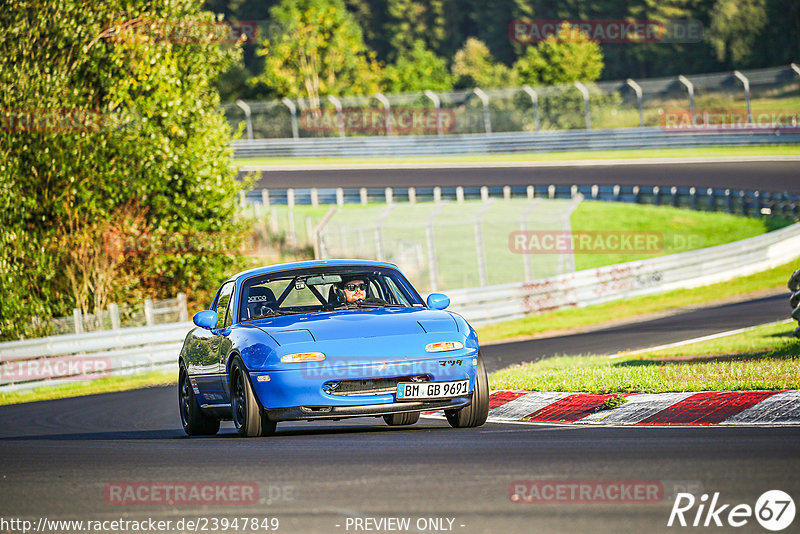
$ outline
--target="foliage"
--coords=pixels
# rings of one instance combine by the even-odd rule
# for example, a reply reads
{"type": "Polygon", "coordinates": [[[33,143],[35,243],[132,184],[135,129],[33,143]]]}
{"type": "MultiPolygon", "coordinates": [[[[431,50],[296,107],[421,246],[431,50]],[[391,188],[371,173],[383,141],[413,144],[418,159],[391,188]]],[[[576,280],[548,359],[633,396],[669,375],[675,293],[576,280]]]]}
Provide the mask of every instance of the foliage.
{"type": "Polygon", "coordinates": [[[252,79],[253,83],[266,85],[282,96],[309,98],[311,108],[318,109],[321,95],[372,94],[378,92],[381,70],[373,52],[369,51],[363,41],[362,33],[351,14],[346,10],[343,0],[285,0],[270,10],[272,20],[280,28],[274,37],[264,39],[258,53],[265,58],[264,72],[252,79]]]}
{"type": "Polygon", "coordinates": [[[400,55],[395,63],[386,67],[383,86],[387,92],[408,92],[429,90],[436,91],[446,91],[452,88],[453,81],[447,69],[445,61],[429,50],[425,49],[423,41],[417,40],[410,51],[400,55]]]}
{"type": "Polygon", "coordinates": [[[517,85],[516,75],[515,71],[496,61],[486,45],[478,39],[468,38],[463,47],[455,54],[452,69],[452,73],[457,79],[455,86],[459,88],[470,88],[479,87],[483,88],[502,87],[509,87],[517,85]]]}
{"type": "Polygon", "coordinates": [[[193,231],[212,236],[231,227],[238,188],[230,158],[230,130],[216,109],[219,101],[210,81],[229,64],[236,51],[208,34],[215,29],[213,15],[201,11],[196,0],[114,1],[89,7],[84,1],[68,0],[44,4],[31,0],[13,0],[0,14],[0,105],[4,118],[0,139],[0,265],[4,274],[1,282],[0,337],[7,339],[35,333],[30,320],[68,314],[72,306],[92,311],[111,301],[130,302],[145,293],[157,297],[172,296],[180,290],[195,295],[216,284],[235,260],[232,254],[204,255],[187,250],[140,252],[138,240],[121,251],[105,245],[109,236],[123,234],[126,239],[144,233],[173,236],[193,231]]]}
{"type": "Polygon", "coordinates": [[[553,35],[544,40],[533,47],[528,47],[524,55],[514,64],[514,68],[521,82],[533,85],[552,85],[577,81],[593,81],[599,78],[603,68],[603,57],[599,45],[577,29],[564,22],[559,30],[558,35],[553,35]]]}
{"type": "Polygon", "coordinates": [[[717,53],[718,59],[731,67],[745,59],[749,54],[760,30],[765,26],[767,21],[765,0],[717,0],[712,11],[712,21],[707,37],[717,53]]]}

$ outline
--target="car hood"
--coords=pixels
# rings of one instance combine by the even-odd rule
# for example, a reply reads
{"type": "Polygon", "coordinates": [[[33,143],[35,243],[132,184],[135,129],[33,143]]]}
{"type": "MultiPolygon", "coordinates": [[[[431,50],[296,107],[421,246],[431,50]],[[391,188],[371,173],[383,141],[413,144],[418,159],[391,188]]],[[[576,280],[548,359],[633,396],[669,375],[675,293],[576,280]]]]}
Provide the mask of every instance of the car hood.
{"type": "MultiPolygon", "coordinates": [[[[358,309],[297,315],[281,316],[255,321],[249,323],[268,333],[280,345],[304,342],[318,342],[389,336],[419,335],[429,333],[459,333],[458,324],[451,314],[445,311],[414,308],[381,308],[377,309],[358,309]]],[[[466,331],[460,335],[469,335],[466,331]]]]}

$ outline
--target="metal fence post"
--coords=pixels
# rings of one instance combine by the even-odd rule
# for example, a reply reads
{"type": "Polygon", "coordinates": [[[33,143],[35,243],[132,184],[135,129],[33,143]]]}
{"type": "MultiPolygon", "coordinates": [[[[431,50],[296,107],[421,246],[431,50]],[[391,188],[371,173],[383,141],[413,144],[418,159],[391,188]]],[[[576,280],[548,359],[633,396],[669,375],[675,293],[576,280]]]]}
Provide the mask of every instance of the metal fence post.
{"type": "Polygon", "coordinates": [[[533,88],[528,85],[524,85],[522,88],[524,92],[530,96],[532,103],[534,115],[534,127],[536,131],[540,131],[540,120],[538,98],[538,94],[533,88]]]}
{"type": "Polygon", "coordinates": [[[426,221],[425,232],[426,246],[428,257],[429,268],[430,286],[431,292],[435,292],[439,290],[438,277],[438,265],[433,230],[433,222],[444,207],[440,204],[433,209],[426,221]]]}
{"type": "Polygon", "coordinates": [[[644,126],[643,101],[643,95],[642,90],[639,84],[632,79],[628,78],[625,83],[634,90],[637,98],[637,105],[639,116],[639,126],[642,127],[644,126]]]}
{"type": "Polygon", "coordinates": [[[736,78],[743,83],[746,102],[747,114],[747,123],[750,124],[753,122],[751,108],[750,91],[750,87],[748,78],[738,70],[735,70],[733,73],[736,78]]]}
{"type": "Polygon", "coordinates": [[[363,187],[359,189],[360,203],[363,205],[367,205],[368,201],[367,189],[363,187]]]}
{"type": "Polygon", "coordinates": [[[464,201],[464,190],[462,186],[457,186],[456,189],[456,197],[457,203],[463,203],[464,201]]]}
{"type": "Polygon", "coordinates": [[[731,193],[730,189],[725,189],[724,194],[726,198],[727,212],[730,213],[734,213],[733,206],[733,202],[731,193]]]}
{"type": "Polygon", "coordinates": [[[441,186],[437,186],[433,188],[433,195],[434,203],[441,203],[441,186]]]}
{"type": "Polygon", "coordinates": [[[676,186],[672,186],[670,190],[672,198],[672,206],[674,207],[678,207],[679,203],[678,192],[678,190],[676,186]]]}
{"type": "Polygon", "coordinates": [[[430,99],[434,104],[437,126],[437,135],[442,137],[443,133],[442,124],[441,125],[440,107],[441,103],[439,97],[433,91],[429,90],[425,90],[424,95],[430,99]]]}
{"type": "Polygon", "coordinates": [[[83,326],[82,313],[80,309],[74,307],[73,312],[73,321],[76,335],[84,332],[83,326]]]}
{"type": "Polygon", "coordinates": [[[269,208],[270,206],[270,202],[269,189],[265,188],[260,191],[262,192],[261,193],[262,203],[265,208],[269,208]]]}
{"type": "Polygon", "coordinates": [[[489,199],[489,191],[487,186],[481,186],[480,190],[480,194],[482,202],[487,202],[489,199]]]}
{"type": "Polygon", "coordinates": [[[238,99],[234,102],[238,107],[242,109],[245,114],[246,127],[247,135],[248,140],[253,140],[253,132],[251,116],[251,108],[242,100],[238,99]]]}
{"type": "Polygon", "coordinates": [[[488,286],[488,276],[482,230],[482,218],[491,205],[491,201],[488,201],[475,217],[474,226],[477,266],[478,270],[479,284],[483,287],[488,286]]]}
{"type": "Polygon", "coordinates": [[[692,126],[696,126],[695,119],[694,84],[684,75],[679,75],[678,79],[686,88],[688,93],[690,106],[690,115],[692,126]]]}
{"type": "Polygon", "coordinates": [[[121,324],[118,305],[115,303],[110,303],[108,307],[110,318],[111,320],[112,330],[117,330],[121,328],[121,324]]]}
{"type": "Polygon", "coordinates": [[[490,117],[489,106],[489,101],[488,97],[484,91],[479,88],[474,88],[473,93],[479,97],[483,105],[483,109],[484,123],[485,133],[490,134],[492,133],[490,117]]]}
{"type": "Polygon", "coordinates": [[[503,187],[503,196],[504,200],[511,200],[511,187],[507,185],[503,187]]]}
{"type": "Polygon", "coordinates": [[[591,120],[590,107],[590,97],[589,92],[585,85],[580,82],[574,82],[574,86],[582,93],[584,101],[584,108],[586,128],[588,130],[592,128],[591,120]]]}
{"type": "Polygon", "coordinates": [[[280,100],[289,110],[291,115],[291,124],[293,139],[299,139],[299,132],[297,118],[297,110],[295,105],[293,101],[285,97],[280,100]]]}
{"type": "Polygon", "coordinates": [[[295,192],[293,188],[287,188],[286,192],[287,198],[287,205],[289,209],[293,209],[295,205],[295,192]]]}
{"type": "Polygon", "coordinates": [[[179,321],[185,322],[189,320],[188,307],[186,295],[184,292],[179,292],[177,296],[179,316],[179,321]]]}
{"type": "Polygon", "coordinates": [[[393,189],[390,187],[386,187],[385,190],[385,199],[387,204],[392,204],[393,202],[393,189]]]}
{"type": "Polygon", "coordinates": [[[697,195],[696,188],[694,187],[690,187],[689,191],[690,197],[690,206],[692,210],[697,210],[697,195]]]}
{"type": "Polygon", "coordinates": [[[145,321],[147,326],[153,326],[155,323],[153,302],[152,299],[144,299],[144,309],[145,321]]]}
{"type": "Polygon", "coordinates": [[[337,206],[342,207],[344,204],[344,197],[343,188],[341,187],[337,187],[336,190],[336,202],[337,206]]]}
{"type": "Polygon", "coordinates": [[[317,188],[311,188],[310,191],[310,200],[312,207],[318,207],[319,203],[319,199],[318,192],[317,188]]]}
{"type": "Polygon", "coordinates": [[[409,187],[407,191],[408,194],[409,204],[416,204],[416,191],[415,187],[409,187]]]}
{"type": "Polygon", "coordinates": [[[709,199],[709,210],[713,212],[717,211],[716,210],[716,201],[713,188],[709,187],[706,192],[709,199]]]}
{"type": "Polygon", "coordinates": [[[385,113],[386,131],[386,136],[391,136],[392,134],[390,103],[388,99],[381,93],[376,93],[375,98],[383,105],[385,113]]]}
{"type": "Polygon", "coordinates": [[[659,207],[660,203],[660,187],[658,186],[653,186],[652,191],[652,192],[654,199],[654,205],[659,207]]]}
{"type": "Polygon", "coordinates": [[[339,137],[345,137],[345,129],[344,120],[341,102],[340,103],[339,99],[332,95],[328,95],[327,98],[335,107],[337,111],[337,121],[339,129],[339,137]]]}

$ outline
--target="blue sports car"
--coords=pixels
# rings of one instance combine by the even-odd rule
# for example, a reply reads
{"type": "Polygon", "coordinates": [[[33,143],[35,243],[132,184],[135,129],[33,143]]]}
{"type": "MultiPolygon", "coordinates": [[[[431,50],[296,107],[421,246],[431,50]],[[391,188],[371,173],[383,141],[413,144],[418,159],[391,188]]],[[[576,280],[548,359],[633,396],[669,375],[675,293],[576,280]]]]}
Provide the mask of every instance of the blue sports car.
{"type": "Polygon", "coordinates": [[[409,425],[417,422],[422,411],[442,409],[452,427],[482,426],[488,415],[488,382],[475,331],[461,316],[444,310],[451,302],[445,295],[433,293],[425,301],[393,264],[358,260],[326,260],[274,265],[241,272],[221,284],[210,309],[194,315],[195,328],[187,334],[179,359],[179,410],[184,430],[190,435],[216,434],[221,420],[232,420],[241,436],[261,436],[273,433],[279,421],[333,419],[368,416],[382,417],[388,425],[409,425]]]}

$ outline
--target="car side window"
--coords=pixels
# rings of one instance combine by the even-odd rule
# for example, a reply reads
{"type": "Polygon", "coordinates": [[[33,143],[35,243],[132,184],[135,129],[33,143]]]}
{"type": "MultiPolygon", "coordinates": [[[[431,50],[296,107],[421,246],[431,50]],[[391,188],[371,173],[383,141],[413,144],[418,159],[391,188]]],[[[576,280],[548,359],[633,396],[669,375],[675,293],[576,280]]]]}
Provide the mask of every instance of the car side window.
{"type": "Polygon", "coordinates": [[[221,289],[217,301],[216,308],[215,310],[218,316],[218,320],[216,328],[221,328],[231,323],[226,321],[226,314],[228,310],[234,287],[234,282],[227,282],[221,289]]]}

